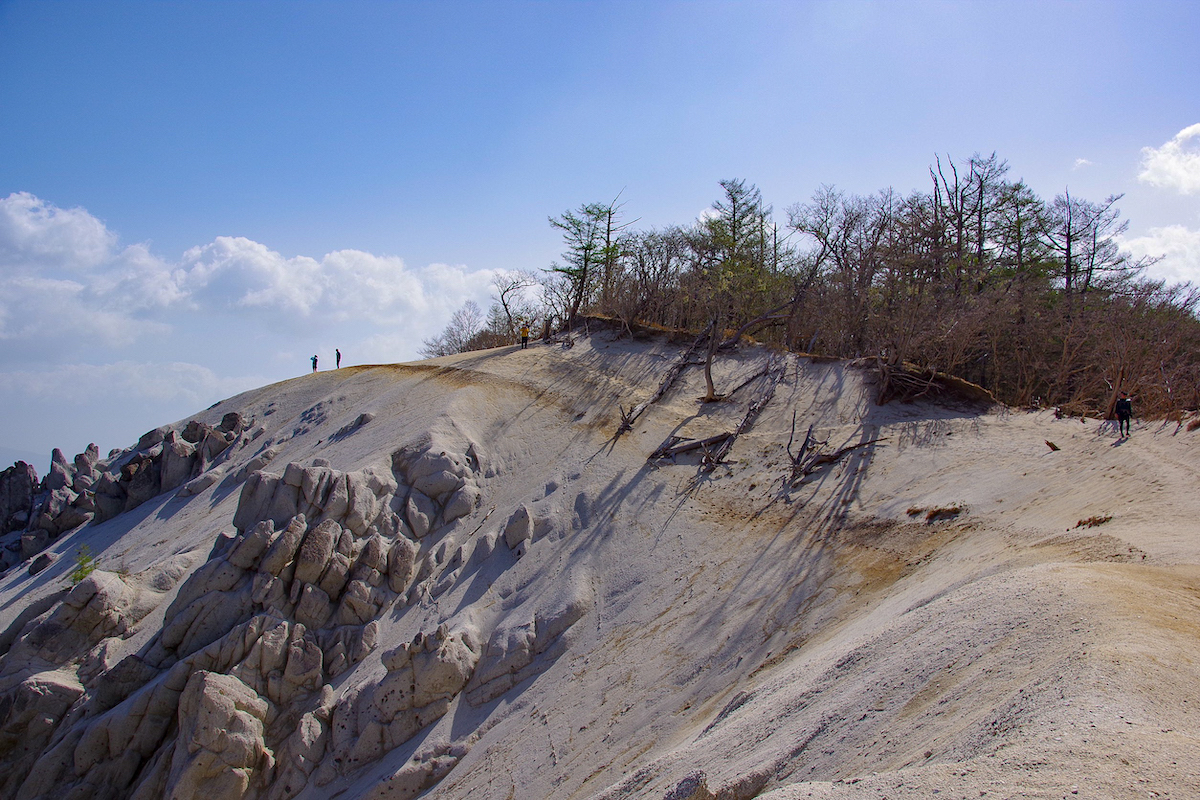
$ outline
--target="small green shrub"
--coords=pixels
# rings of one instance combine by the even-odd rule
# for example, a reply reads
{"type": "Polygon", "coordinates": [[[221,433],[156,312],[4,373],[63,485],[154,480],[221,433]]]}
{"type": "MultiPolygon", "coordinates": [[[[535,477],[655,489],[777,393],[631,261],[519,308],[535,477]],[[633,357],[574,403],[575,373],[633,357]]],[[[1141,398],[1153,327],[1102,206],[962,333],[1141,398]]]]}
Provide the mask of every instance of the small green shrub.
{"type": "Polygon", "coordinates": [[[95,559],[92,555],[89,546],[85,544],[80,546],[76,554],[75,561],[75,567],[70,574],[69,578],[73,586],[78,584],[96,569],[95,559]]]}

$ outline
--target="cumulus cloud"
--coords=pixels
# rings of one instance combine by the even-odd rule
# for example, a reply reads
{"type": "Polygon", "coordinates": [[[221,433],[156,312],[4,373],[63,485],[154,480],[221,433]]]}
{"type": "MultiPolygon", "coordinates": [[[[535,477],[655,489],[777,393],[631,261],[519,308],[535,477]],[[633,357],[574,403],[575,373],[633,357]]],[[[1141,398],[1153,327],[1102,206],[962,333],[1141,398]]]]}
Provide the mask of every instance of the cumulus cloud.
{"type": "Polygon", "coordinates": [[[1169,141],[1157,148],[1149,147],[1142,148],[1142,171],[1138,174],[1138,179],[1151,185],[1164,188],[1172,188],[1183,194],[1190,194],[1200,191],[1200,122],[1185,128],[1169,141]]]}
{"type": "Polygon", "coordinates": [[[1077,158],[1074,163],[1073,169],[1077,170],[1083,168],[1087,166],[1091,166],[1093,162],[1085,158],[1077,158]]]}
{"type": "Polygon", "coordinates": [[[121,247],[117,236],[83,208],[63,209],[22,191],[0,201],[0,340],[37,342],[46,347],[56,344],[60,351],[77,346],[127,347],[147,335],[160,336],[178,324],[182,313],[255,312],[269,317],[264,323],[293,326],[332,325],[348,322],[435,330],[467,298],[486,304],[494,270],[470,270],[463,266],[436,264],[419,269],[409,268],[401,258],[353,250],[339,250],[318,258],[303,256],[287,257],[263,244],[243,237],[222,236],[188,250],[173,264],[151,253],[144,243],[121,247]]]}
{"type": "Polygon", "coordinates": [[[117,236],[83,208],[61,209],[24,191],[0,200],[0,339],[10,343],[23,340],[36,341],[48,348],[54,343],[118,347],[127,346],[145,334],[162,334],[165,324],[148,314],[182,299],[177,276],[167,264],[152,255],[143,244],[119,249],[117,236]]]}
{"type": "Polygon", "coordinates": [[[316,319],[338,322],[354,319],[381,324],[398,324],[412,317],[443,316],[466,299],[485,293],[496,271],[436,264],[417,270],[410,269],[401,258],[353,250],[334,251],[319,260],[305,256],[289,258],[261,244],[242,237],[218,237],[214,242],[188,250],[181,261],[182,283],[194,301],[203,307],[233,309],[259,309],[292,317],[298,321],[316,319]]]}
{"type": "Polygon", "coordinates": [[[87,270],[110,259],[118,239],[102,222],[81,208],[61,209],[26,192],[18,192],[0,199],[0,263],[9,273],[34,271],[46,267],[74,271],[87,270]]]}
{"type": "Polygon", "coordinates": [[[67,279],[18,276],[0,281],[0,341],[37,341],[48,346],[52,340],[75,341],[82,349],[96,346],[121,347],[129,345],[143,335],[164,333],[167,328],[163,323],[137,317],[118,307],[112,307],[99,295],[83,283],[67,279]]]}
{"type": "Polygon", "coordinates": [[[1200,231],[1189,229],[1181,225],[1172,225],[1164,227],[1151,228],[1147,235],[1125,239],[1121,243],[1122,248],[1136,257],[1162,258],[1149,271],[1155,276],[1173,282],[1189,281],[1200,285],[1200,231]]]}

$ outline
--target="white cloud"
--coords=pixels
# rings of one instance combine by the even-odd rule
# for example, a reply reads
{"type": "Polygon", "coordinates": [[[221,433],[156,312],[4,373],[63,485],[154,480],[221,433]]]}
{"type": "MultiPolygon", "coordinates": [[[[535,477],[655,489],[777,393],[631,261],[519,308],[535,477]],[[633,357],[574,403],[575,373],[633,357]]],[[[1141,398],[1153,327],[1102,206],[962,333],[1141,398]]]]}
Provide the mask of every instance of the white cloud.
{"type": "Polygon", "coordinates": [[[321,319],[333,322],[364,320],[378,324],[399,324],[413,317],[446,316],[466,299],[486,297],[495,270],[469,270],[465,267],[436,264],[417,270],[409,269],[400,257],[380,256],[357,250],[334,251],[319,260],[304,256],[287,258],[261,244],[241,237],[218,237],[213,243],[188,250],[181,261],[182,281],[196,303],[213,308],[250,308],[276,312],[300,320],[321,319]]]}
{"type": "Polygon", "coordinates": [[[87,285],[71,279],[34,277],[17,277],[0,281],[0,341],[31,341],[51,351],[55,343],[72,343],[83,349],[97,346],[124,347],[146,334],[162,333],[169,327],[162,323],[140,318],[107,302],[116,298],[105,298],[90,290],[87,285]]]}
{"type": "Polygon", "coordinates": [[[0,337],[7,342],[36,341],[47,353],[56,347],[126,347],[145,334],[161,334],[167,325],[146,315],[182,299],[177,276],[142,244],[118,249],[118,237],[82,208],[64,210],[23,191],[0,200],[0,337]]]}
{"type": "Polygon", "coordinates": [[[1175,137],[1158,148],[1148,147],[1142,148],[1142,170],[1138,176],[1139,180],[1158,187],[1173,188],[1183,194],[1200,193],[1200,122],[1183,129],[1175,137]]]}
{"type": "Polygon", "coordinates": [[[1083,158],[1077,158],[1074,163],[1073,169],[1077,170],[1087,166],[1091,166],[1093,162],[1087,159],[1083,158]]]}
{"type": "Polygon", "coordinates": [[[224,377],[203,366],[184,362],[151,363],[122,361],[103,365],[81,364],[59,364],[45,370],[0,372],[0,395],[11,394],[57,401],[69,400],[84,406],[94,402],[94,397],[79,388],[103,386],[106,394],[162,402],[180,402],[191,408],[200,408],[214,401],[266,383],[261,376],[224,377]]]}
{"type": "Polygon", "coordinates": [[[1123,240],[1120,247],[1136,257],[1163,258],[1149,269],[1153,276],[1173,282],[1189,281],[1200,285],[1200,231],[1189,229],[1181,225],[1172,225],[1164,227],[1151,228],[1147,235],[1123,240]]]}
{"type": "Polygon", "coordinates": [[[18,192],[0,199],[0,263],[10,274],[46,266],[72,271],[87,270],[110,259],[118,238],[101,222],[82,208],[61,209],[26,192],[18,192]]]}
{"type": "Polygon", "coordinates": [[[81,447],[99,435],[120,444],[146,430],[243,390],[307,371],[309,355],[319,352],[323,366],[333,365],[333,347],[340,346],[349,364],[415,359],[421,340],[439,332],[453,312],[470,298],[486,308],[496,270],[441,264],[412,269],[400,258],[344,249],[318,257],[289,257],[245,237],[222,237],[190,249],[174,262],[157,256],[144,244],[122,245],[117,235],[82,208],[63,210],[26,192],[0,199],[0,409],[0,444],[49,452],[50,446],[81,447]],[[228,377],[231,372],[260,372],[252,377],[228,377]]]}
{"type": "Polygon", "coordinates": [[[320,264],[310,257],[300,257],[289,259],[261,244],[245,238],[221,236],[209,244],[191,248],[184,254],[181,264],[184,285],[196,301],[217,308],[246,307],[273,307],[283,311],[309,314],[320,295],[320,264]]]}
{"type": "Polygon", "coordinates": [[[127,348],[146,335],[160,336],[181,323],[184,312],[226,312],[267,314],[262,324],[292,328],[358,323],[397,327],[431,336],[467,298],[486,306],[494,271],[439,264],[411,270],[401,258],[353,250],[338,250],[319,258],[304,256],[289,257],[244,237],[222,237],[188,250],[176,264],[162,260],[141,243],[120,248],[117,236],[83,208],[64,210],[25,192],[0,200],[0,340],[34,342],[48,351],[79,354],[97,346],[127,348]]]}

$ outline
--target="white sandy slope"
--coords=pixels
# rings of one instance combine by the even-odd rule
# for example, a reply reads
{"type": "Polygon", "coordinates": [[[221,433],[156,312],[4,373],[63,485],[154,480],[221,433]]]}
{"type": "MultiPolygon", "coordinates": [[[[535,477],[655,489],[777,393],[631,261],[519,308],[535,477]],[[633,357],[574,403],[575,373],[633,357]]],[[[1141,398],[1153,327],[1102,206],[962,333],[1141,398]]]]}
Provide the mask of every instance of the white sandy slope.
{"type": "MultiPolygon", "coordinates": [[[[618,409],[647,398],[681,347],[596,334],[563,347],[505,348],[415,364],[345,369],[299,378],[234,397],[195,417],[213,423],[229,410],[256,417],[280,451],[273,465],[324,457],[340,470],[389,465],[392,451],[433,431],[479,444],[489,470],[481,509],[422,544],[432,548],[497,529],[522,502],[556,523],[519,561],[503,547],[436,598],[384,610],[382,650],[441,623],[488,619],[587,595],[591,609],[540,662],[540,672],[479,709],[459,700],[441,720],[355,775],[302,793],[304,798],[365,797],[416,754],[452,743],[469,752],[427,796],[440,798],[735,797],[801,798],[1032,797],[1200,797],[1200,660],[1200,434],[1174,424],[1142,423],[1121,443],[1110,425],[1033,413],[925,403],[874,405],[870,374],[852,366],[789,356],[775,399],[714,474],[699,480],[696,457],[649,464],[646,457],[672,435],[697,438],[732,429],[763,382],[755,381],[725,402],[703,405],[703,378],[695,367],[620,438],[618,409]],[[792,490],[783,488],[794,411],[798,438],[810,424],[830,449],[873,440],[792,490]],[[376,417],[349,437],[331,435],[364,411],[376,417]],[[929,509],[961,508],[954,519],[926,523],[929,509]],[[1094,528],[1077,523],[1110,516],[1094,528]]],[[[186,500],[163,496],[100,526],[84,528],[55,543],[61,560],[36,578],[15,569],[0,579],[0,628],[31,603],[63,586],[75,547],[87,542],[103,568],[138,573],[171,562],[195,569],[220,533],[230,531],[239,488],[230,480],[186,500]]],[[[751,347],[718,363],[718,385],[736,387],[770,356],[751,347]]],[[[334,685],[342,693],[384,674],[377,652],[334,685]]],[[[166,601],[123,646],[128,653],[146,644],[161,621],[166,601]]]]}

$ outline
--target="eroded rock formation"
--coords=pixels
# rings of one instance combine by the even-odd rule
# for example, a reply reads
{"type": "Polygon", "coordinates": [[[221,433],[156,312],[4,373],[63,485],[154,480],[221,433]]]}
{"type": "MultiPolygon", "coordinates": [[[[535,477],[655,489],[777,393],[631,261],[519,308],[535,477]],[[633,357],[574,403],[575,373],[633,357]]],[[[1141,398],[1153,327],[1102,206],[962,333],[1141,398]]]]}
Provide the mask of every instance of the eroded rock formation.
{"type": "MultiPolygon", "coordinates": [[[[380,617],[387,610],[400,615],[424,598],[437,597],[496,556],[515,563],[508,544],[522,553],[536,534],[535,513],[525,506],[510,511],[506,528],[466,530],[459,522],[480,511],[484,496],[480,456],[472,443],[457,450],[428,440],[396,451],[387,467],[343,472],[320,459],[267,472],[274,453],[268,446],[246,464],[231,533],[219,537],[206,561],[195,568],[185,557],[141,576],[95,571],[4,638],[12,644],[0,662],[0,793],[32,800],[55,797],[292,798],[311,782],[320,787],[372,763],[447,713],[458,697],[479,705],[538,671],[535,663],[589,607],[590,596],[498,607],[482,617],[469,609],[375,655],[384,670],[379,678],[335,688],[338,677],[380,649],[380,617]],[[160,629],[135,652],[124,645],[143,619],[164,605],[160,629]]],[[[246,429],[240,417],[228,414],[219,429],[190,422],[183,431],[159,428],[142,437],[137,449],[100,459],[93,447],[70,463],[57,452],[33,529],[20,538],[24,555],[33,555],[76,520],[105,519],[176,488],[184,498],[197,494],[228,474],[220,458],[246,429]]],[[[442,778],[467,751],[462,744],[428,751],[380,784],[379,797],[410,797],[442,778]]],[[[12,497],[23,498],[19,476],[10,479],[12,497]]]]}

